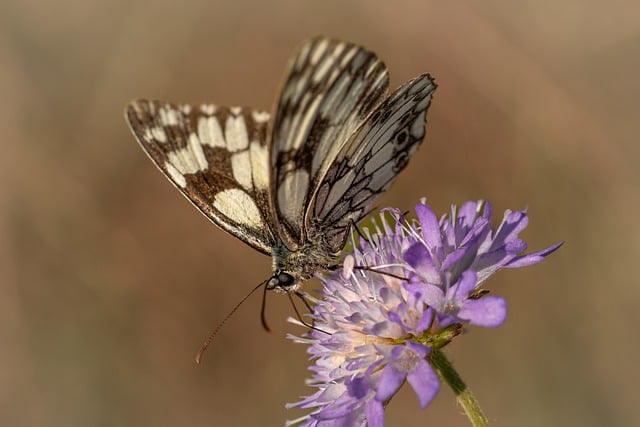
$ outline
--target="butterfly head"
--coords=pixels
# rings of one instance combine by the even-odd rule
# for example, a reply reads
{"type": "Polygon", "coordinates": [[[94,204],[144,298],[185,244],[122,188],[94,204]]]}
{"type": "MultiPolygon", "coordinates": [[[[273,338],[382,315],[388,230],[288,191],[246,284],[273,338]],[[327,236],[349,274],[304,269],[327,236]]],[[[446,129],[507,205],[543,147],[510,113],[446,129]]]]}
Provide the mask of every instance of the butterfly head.
{"type": "Polygon", "coordinates": [[[295,291],[299,286],[299,280],[293,275],[285,271],[277,270],[271,278],[267,280],[266,287],[267,290],[273,290],[277,292],[286,293],[295,291]]]}

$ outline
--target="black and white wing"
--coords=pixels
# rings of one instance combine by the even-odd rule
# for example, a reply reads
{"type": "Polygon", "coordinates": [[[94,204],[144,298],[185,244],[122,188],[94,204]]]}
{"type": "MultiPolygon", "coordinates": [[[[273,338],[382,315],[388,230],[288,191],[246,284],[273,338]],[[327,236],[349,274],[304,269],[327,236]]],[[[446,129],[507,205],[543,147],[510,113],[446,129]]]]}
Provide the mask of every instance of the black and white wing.
{"type": "Polygon", "coordinates": [[[328,248],[336,252],[343,248],[351,225],[367,215],[373,207],[374,201],[389,187],[396,176],[407,164],[410,156],[417,150],[425,135],[426,113],[436,86],[430,75],[422,75],[404,84],[377,107],[345,144],[335,158],[312,197],[305,219],[306,230],[310,236],[321,236],[328,248]]]}
{"type": "Polygon", "coordinates": [[[141,146],[164,174],[203,214],[220,227],[265,254],[270,254],[275,243],[270,205],[270,166],[267,133],[269,114],[238,107],[225,108],[208,105],[197,106],[172,104],[158,101],[139,100],[131,102],[125,111],[129,125],[141,146]]]}
{"type": "Polygon", "coordinates": [[[349,137],[382,99],[386,93],[388,85],[388,73],[386,67],[374,54],[357,45],[324,38],[317,38],[305,42],[293,58],[277,105],[272,133],[271,149],[273,198],[273,208],[278,218],[278,230],[281,240],[291,251],[295,251],[305,239],[304,220],[305,212],[310,200],[310,196],[349,137]]]}

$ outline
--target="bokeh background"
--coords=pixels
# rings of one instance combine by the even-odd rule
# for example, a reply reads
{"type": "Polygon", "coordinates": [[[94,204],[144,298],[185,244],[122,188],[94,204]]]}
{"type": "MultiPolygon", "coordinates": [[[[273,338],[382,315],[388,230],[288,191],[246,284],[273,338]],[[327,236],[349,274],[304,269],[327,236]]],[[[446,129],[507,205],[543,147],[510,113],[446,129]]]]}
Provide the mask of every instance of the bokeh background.
{"type": "MultiPolygon", "coordinates": [[[[524,235],[533,251],[565,239],[567,244],[544,263],[522,270],[500,272],[488,286],[508,299],[510,312],[506,325],[493,331],[473,328],[446,350],[496,426],[638,426],[640,289],[636,272],[639,254],[639,127],[640,3],[631,0],[542,2],[470,1],[180,1],[3,0],[0,11],[0,426],[218,426],[279,425],[302,414],[283,406],[312,391],[303,382],[308,376],[305,348],[283,338],[286,332],[303,332],[284,321],[292,312],[287,299],[274,295],[268,300],[269,318],[277,333],[265,334],[259,324],[260,296],[251,298],[220,333],[199,367],[193,357],[202,340],[248,290],[270,274],[270,261],[213,226],[178,194],[140,150],[124,123],[123,106],[136,97],[271,108],[289,55],[304,38],[321,34],[360,43],[377,52],[390,68],[393,87],[428,70],[440,84],[429,114],[427,141],[380,204],[409,209],[424,195],[442,213],[451,204],[482,198],[493,202],[496,212],[529,207],[530,226],[524,235]]],[[[394,399],[387,412],[388,425],[469,425],[445,386],[432,405],[423,411],[408,388],[394,399]]]]}

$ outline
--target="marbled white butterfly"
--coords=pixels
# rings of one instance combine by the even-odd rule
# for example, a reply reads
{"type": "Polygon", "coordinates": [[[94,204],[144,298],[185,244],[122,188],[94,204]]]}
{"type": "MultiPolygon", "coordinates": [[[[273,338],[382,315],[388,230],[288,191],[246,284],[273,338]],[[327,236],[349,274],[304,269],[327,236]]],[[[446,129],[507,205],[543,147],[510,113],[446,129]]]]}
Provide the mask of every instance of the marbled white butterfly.
{"type": "Polygon", "coordinates": [[[302,282],[335,264],[353,225],[370,212],[374,202],[390,185],[422,141],[425,133],[426,115],[436,85],[430,75],[424,74],[404,84],[387,97],[388,71],[375,54],[357,45],[325,38],[317,38],[304,42],[291,61],[272,122],[268,113],[241,107],[226,108],[213,105],[181,105],[158,101],[135,100],[125,109],[128,123],[141,146],[164,174],[204,215],[221,228],[273,259],[273,275],[263,283],[267,289],[282,292],[296,292],[302,282]]]}

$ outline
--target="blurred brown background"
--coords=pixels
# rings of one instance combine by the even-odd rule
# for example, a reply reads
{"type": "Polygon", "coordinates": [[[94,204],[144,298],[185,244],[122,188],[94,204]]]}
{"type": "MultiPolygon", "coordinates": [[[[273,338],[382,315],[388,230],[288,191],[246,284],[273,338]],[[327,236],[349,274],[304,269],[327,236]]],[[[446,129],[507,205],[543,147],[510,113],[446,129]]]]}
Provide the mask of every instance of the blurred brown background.
{"type": "MultiPolygon", "coordinates": [[[[544,263],[524,270],[500,272],[489,287],[508,298],[510,312],[506,325],[493,331],[474,328],[446,350],[496,426],[638,425],[640,289],[635,271],[640,253],[637,218],[640,206],[637,138],[639,127],[640,4],[631,0],[542,2],[464,1],[449,2],[295,1],[36,1],[3,1],[0,6],[0,265],[0,426],[89,426],[280,425],[303,414],[283,406],[312,391],[302,383],[308,377],[305,348],[284,339],[285,332],[303,332],[284,321],[292,312],[285,297],[271,296],[267,309],[276,334],[263,333],[259,324],[259,295],[243,306],[210,348],[201,367],[192,358],[204,337],[249,289],[270,274],[270,260],[214,227],[179,195],[139,149],[123,120],[124,104],[137,97],[271,108],[289,55],[304,38],[320,34],[357,42],[377,52],[390,68],[393,87],[427,70],[440,84],[430,111],[427,141],[380,204],[409,209],[425,194],[440,213],[451,204],[479,198],[491,200],[496,210],[529,208],[530,226],[524,235],[533,251],[565,239],[566,245],[544,263]]],[[[433,404],[423,412],[407,388],[392,403],[387,412],[388,425],[468,425],[445,386],[433,404]]]]}

